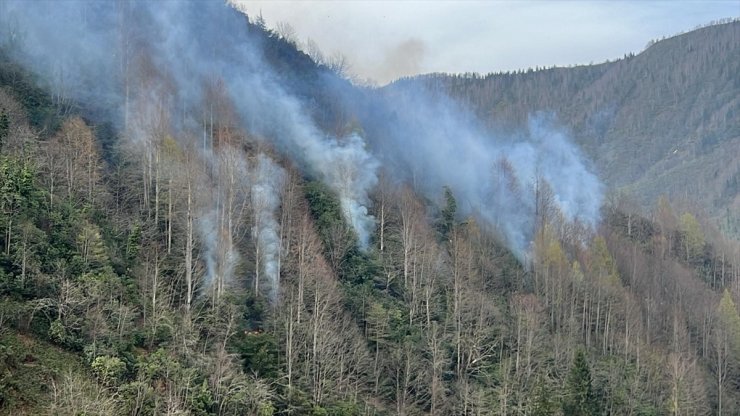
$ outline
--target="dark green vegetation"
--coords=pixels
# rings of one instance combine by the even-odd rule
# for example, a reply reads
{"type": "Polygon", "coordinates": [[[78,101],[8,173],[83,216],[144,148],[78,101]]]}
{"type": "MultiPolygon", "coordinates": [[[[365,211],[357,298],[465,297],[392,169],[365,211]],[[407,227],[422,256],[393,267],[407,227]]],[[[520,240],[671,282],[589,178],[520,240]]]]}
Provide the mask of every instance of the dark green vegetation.
{"type": "Polygon", "coordinates": [[[421,83],[433,90],[442,90],[465,103],[493,127],[517,129],[526,124],[528,115],[540,111],[553,111],[594,163],[600,176],[610,187],[628,192],[643,209],[649,209],[663,193],[673,201],[694,202],[727,233],[740,237],[740,198],[737,185],[740,164],[740,21],[700,29],[650,44],[642,53],[611,62],[579,67],[541,69],[482,76],[474,74],[456,76],[437,74],[402,80],[387,88],[392,90],[408,83],[421,83]]]}
{"type": "MultiPolygon", "coordinates": [[[[523,267],[486,227],[459,215],[453,194],[440,188],[441,209],[434,211],[407,186],[381,181],[374,194],[373,213],[379,221],[370,250],[360,251],[335,195],[321,183],[309,181],[290,169],[281,193],[281,290],[276,306],[257,288],[257,244],[249,231],[233,243],[241,257],[227,291],[218,293],[207,284],[206,243],[192,233],[192,196],[204,187],[191,179],[207,169],[188,148],[171,139],[170,132],[152,134],[157,157],[146,158],[117,142],[116,134],[81,110],[56,102],[20,68],[3,61],[0,72],[0,414],[67,415],[93,414],[404,415],[498,414],[537,415],[731,415],[740,413],[740,315],[740,252],[695,214],[678,211],[664,197],[640,215],[628,199],[616,199],[604,208],[604,223],[594,237],[564,220],[544,196],[531,261],[523,267]]],[[[265,33],[270,59],[289,68],[306,59],[275,34],[265,33]]],[[[217,141],[237,143],[238,157],[253,158],[259,144],[246,133],[212,125],[217,141]]],[[[353,118],[329,113],[323,123],[346,131],[355,128],[353,118]]],[[[232,219],[236,226],[250,227],[257,219],[248,203],[232,219]]],[[[700,30],[695,36],[710,45],[727,30],[725,26],[700,30]]],[[[518,82],[568,71],[551,70],[508,76],[518,82]]],[[[672,51],[677,41],[671,38],[648,49],[672,51]]],[[[516,113],[512,101],[500,104],[502,117],[516,113]]],[[[600,73],[606,65],[572,70],[600,73]]],[[[612,64],[625,66],[643,55],[612,64]]],[[[321,69],[308,66],[309,80],[321,69]]],[[[574,81],[595,77],[572,75],[574,81]]],[[[672,114],[670,107],[653,110],[672,114]]]]}

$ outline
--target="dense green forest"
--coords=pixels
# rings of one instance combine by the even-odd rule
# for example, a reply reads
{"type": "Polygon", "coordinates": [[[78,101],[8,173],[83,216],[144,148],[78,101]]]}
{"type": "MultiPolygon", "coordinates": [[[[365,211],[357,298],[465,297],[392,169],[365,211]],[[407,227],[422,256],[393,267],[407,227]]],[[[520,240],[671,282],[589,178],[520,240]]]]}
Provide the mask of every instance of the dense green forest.
{"type": "MultiPolygon", "coordinates": [[[[169,112],[144,100],[125,114],[146,142],[127,140],[133,130],[90,103],[80,103],[58,92],[11,58],[9,49],[20,45],[5,45],[0,60],[0,389],[0,414],[18,415],[488,415],[739,415],[740,409],[740,248],[713,227],[712,219],[662,196],[646,210],[629,196],[614,193],[603,206],[601,224],[594,230],[564,218],[546,184],[539,188],[531,254],[523,261],[510,251],[494,227],[461,212],[450,188],[439,188],[439,205],[417,193],[410,184],[381,176],[371,195],[376,227],[365,249],[343,213],[340,197],[329,185],[307,174],[278,147],[239,126],[234,106],[218,81],[211,83],[196,112],[209,113],[196,128],[210,148],[205,158],[197,147],[201,139],[181,140],[191,132],[171,128],[169,112]],[[267,244],[266,224],[277,224],[276,244],[267,244]],[[278,203],[264,194],[263,185],[272,179],[278,203]]],[[[333,100],[317,80],[333,75],[263,25],[245,22],[259,35],[268,59],[296,95],[314,99],[313,115],[326,130],[359,131],[357,115],[319,104],[333,100]]],[[[160,78],[152,63],[142,59],[131,65],[133,90],[165,94],[154,86],[160,78]]],[[[517,81],[532,74],[511,74],[517,81]]]]}

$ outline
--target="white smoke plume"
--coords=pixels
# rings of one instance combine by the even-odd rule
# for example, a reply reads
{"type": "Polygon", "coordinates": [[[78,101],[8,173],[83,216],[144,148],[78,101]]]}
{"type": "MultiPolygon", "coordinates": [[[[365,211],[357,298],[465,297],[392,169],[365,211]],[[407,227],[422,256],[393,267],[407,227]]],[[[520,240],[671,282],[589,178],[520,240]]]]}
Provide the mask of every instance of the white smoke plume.
{"type": "MultiPolygon", "coordinates": [[[[152,88],[136,87],[133,67],[143,66],[171,97],[161,103],[168,107],[170,128],[187,132],[202,131],[207,142],[203,106],[204,86],[215,79],[222,84],[243,129],[269,141],[280,152],[294,161],[307,175],[325,182],[339,197],[345,218],[357,233],[359,247],[367,248],[375,228],[368,195],[377,182],[377,170],[381,166],[400,180],[412,182],[427,199],[438,200],[444,186],[452,188],[462,215],[475,215],[499,229],[517,256],[524,258],[533,235],[536,208],[535,195],[539,180],[546,179],[553,191],[553,197],[567,219],[595,225],[604,189],[579,151],[551,119],[533,115],[527,132],[519,136],[495,134],[453,101],[438,94],[431,94],[413,82],[393,84],[381,90],[358,90],[329,76],[308,73],[303,77],[287,78],[285,68],[271,66],[267,57],[275,51],[241,13],[219,1],[165,1],[161,2],[4,0],[0,42],[23,45],[14,57],[37,72],[41,79],[57,91],[66,91],[84,106],[118,122],[119,128],[126,124],[132,94],[144,94],[152,88]],[[363,133],[337,137],[328,134],[318,126],[313,118],[326,112],[314,91],[327,95],[359,118],[363,133]]],[[[203,239],[209,250],[218,251],[218,236],[203,239]]],[[[202,224],[218,220],[220,214],[206,210],[202,224]]],[[[281,65],[301,64],[299,57],[291,56],[295,60],[281,65]]],[[[315,70],[303,62],[307,72],[315,70]]]]}
{"type": "Polygon", "coordinates": [[[225,233],[228,231],[223,227],[222,220],[217,209],[211,209],[211,210],[200,213],[197,222],[199,235],[204,248],[203,259],[206,265],[205,284],[205,288],[212,288],[215,293],[222,293],[231,282],[235,267],[238,263],[240,257],[233,246],[231,236],[225,233]]]}
{"type": "Polygon", "coordinates": [[[379,166],[378,160],[366,150],[364,142],[358,135],[353,134],[343,140],[332,139],[328,140],[305,140],[301,143],[297,143],[305,153],[308,162],[312,169],[319,178],[338,194],[343,214],[347,223],[351,225],[357,234],[360,248],[367,249],[372,234],[375,228],[375,218],[368,213],[369,199],[368,194],[377,183],[378,179],[376,173],[379,166]]]}
{"type": "Polygon", "coordinates": [[[268,290],[269,298],[273,304],[277,301],[280,287],[279,275],[280,271],[280,250],[281,243],[277,213],[280,203],[280,197],[285,177],[284,170],[266,155],[259,153],[253,174],[253,181],[251,187],[251,200],[254,213],[254,225],[252,229],[252,233],[258,248],[258,259],[256,275],[259,280],[260,266],[269,283],[268,290]]]}
{"type": "Polygon", "coordinates": [[[593,228],[599,220],[599,212],[603,195],[603,186],[588,164],[579,148],[573,144],[551,115],[535,114],[530,116],[527,132],[517,136],[497,134],[484,127],[471,113],[444,95],[431,96],[427,90],[418,84],[401,82],[386,88],[385,95],[376,101],[374,113],[368,115],[363,124],[370,128],[371,148],[381,154],[383,165],[398,177],[406,178],[430,200],[438,200],[444,186],[449,186],[458,202],[458,208],[462,215],[475,215],[499,230],[516,256],[523,260],[529,251],[535,228],[536,195],[543,180],[547,182],[552,190],[555,203],[567,220],[580,222],[593,228]]]}
{"type": "Polygon", "coordinates": [[[236,100],[243,113],[248,115],[250,129],[272,139],[276,146],[300,165],[305,172],[328,185],[339,197],[345,219],[353,228],[357,235],[360,248],[366,249],[375,227],[375,218],[367,212],[370,205],[369,193],[378,181],[377,173],[380,163],[368,150],[364,140],[360,135],[353,133],[345,137],[333,137],[321,131],[311,119],[303,108],[303,104],[296,98],[286,94],[274,79],[261,77],[249,80],[251,84],[245,85],[238,82],[235,91],[250,91],[249,97],[236,100]]]}
{"type": "MultiPolygon", "coordinates": [[[[230,278],[238,262],[233,225],[227,223],[232,214],[227,212],[223,163],[217,154],[211,154],[213,143],[205,126],[208,120],[202,109],[203,86],[215,78],[220,80],[245,129],[267,139],[298,163],[306,173],[327,183],[340,199],[345,217],[357,233],[360,246],[366,247],[376,223],[368,211],[368,193],[376,182],[377,163],[359,136],[331,137],[316,126],[299,99],[286,92],[279,77],[264,60],[259,39],[252,34],[243,14],[218,1],[191,2],[187,1],[150,2],[12,1],[4,2],[5,17],[0,16],[4,29],[0,34],[4,41],[12,39],[22,45],[16,58],[35,70],[48,85],[64,85],[75,100],[96,111],[100,108],[119,109],[118,113],[102,115],[115,121],[140,147],[150,141],[138,126],[142,123],[129,115],[137,103],[153,104],[157,111],[141,111],[162,118],[173,130],[202,131],[204,142],[202,159],[211,165],[209,177],[203,180],[213,185],[204,197],[198,223],[206,268],[206,285],[216,283],[219,291],[230,278]],[[159,98],[168,95],[166,102],[159,98]]],[[[268,216],[259,219],[267,223],[258,232],[266,275],[277,282],[273,243],[275,235],[268,216]]],[[[151,159],[151,145],[141,148],[151,159]]]]}
{"type": "Polygon", "coordinates": [[[246,160],[240,151],[227,145],[215,150],[206,150],[201,153],[207,171],[203,174],[207,186],[196,196],[200,201],[201,211],[198,216],[197,222],[200,239],[204,247],[203,257],[206,265],[205,283],[218,297],[233,283],[235,269],[241,259],[236,248],[243,229],[242,219],[247,206],[249,191],[249,174],[246,160]]]}

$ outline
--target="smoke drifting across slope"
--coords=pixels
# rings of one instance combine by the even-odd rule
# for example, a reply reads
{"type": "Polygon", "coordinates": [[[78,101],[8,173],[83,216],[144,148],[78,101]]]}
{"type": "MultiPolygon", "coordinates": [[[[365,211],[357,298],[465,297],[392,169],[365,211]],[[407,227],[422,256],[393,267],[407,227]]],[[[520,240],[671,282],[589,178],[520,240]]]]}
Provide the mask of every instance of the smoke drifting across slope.
{"type": "Polygon", "coordinates": [[[603,185],[589,167],[582,153],[558,126],[553,115],[543,113],[529,116],[528,131],[515,136],[492,133],[459,104],[444,96],[430,94],[418,84],[401,81],[386,88],[366,121],[367,126],[379,126],[371,135],[373,149],[382,149],[381,161],[399,176],[411,181],[428,199],[438,200],[443,186],[449,186],[453,191],[463,215],[475,215],[498,229],[503,235],[514,253],[522,260],[528,249],[534,233],[537,195],[546,181],[552,192],[552,199],[568,221],[577,220],[588,226],[596,226],[603,195],[603,185]]]}
{"type": "MultiPolygon", "coordinates": [[[[118,109],[105,115],[113,118],[128,140],[139,143],[147,155],[155,153],[149,148],[151,129],[135,128],[142,124],[168,124],[165,129],[180,133],[177,137],[193,137],[198,130],[203,132],[202,157],[210,167],[210,182],[219,183],[220,160],[214,156],[213,113],[205,114],[203,109],[208,85],[220,84],[240,119],[241,127],[257,136],[267,138],[309,174],[327,183],[339,196],[348,222],[354,226],[362,246],[366,246],[375,221],[367,212],[367,193],[376,181],[377,162],[366,150],[360,136],[331,137],[317,128],[299,100],[286,92],[271,67],[265,63],[259,38],[254,35],[243,14],[220,2],[168,2],[8,1],[4,4],[2,39],[4,43],[17,42],[17,59],[34,70],[59,94],[65,94],[91,109],[118,109]],[[137,112],[138,103],[146,103],[148,108],[138,108],[138,114],[159,118],[153,123],[132,123],[128,115],[137,112]]],[[[213,281],[212,275],[232,275],[236,256],[230,245],[224,248],[224,240],[234,238],[219,231],[214,233],[219,206],[204,209],[199,221],[209,277],[206,281],[213,281]],[[225,253],[220,260],[214,253],[225,253]]],[[[268,230],[261,228],[257,233],[261,240],[273,238],[268,230]]],[[[275,279],[276,268],[266,272],[275,279]]],[[[269,254],[271,245],[266,243],[263,247],[269,254]]],[[[265,262],[272,269],[274,258],[265,262]]],[[[222,194],[209,199],[218,202],[222,194]]],[[[258,182],[253,190],[263,190],[258,182]]],[[[266,221],[262,212],[257,216],[266,221]]]]}
{"type": "Polygon", "coordinates": [[[207,132],[208,117],[203,109],[204,86],[219,80],[245,130],[267,140],[311,176],[326,183],[338,195],[346,221],[356,230],[361,248],[368,248],[375,225],[368,195],[377,182],[377,172],[381,165],[400,179],[411,180],[429,199],[436,199],[444,185],[452,187],[464,214],[475,214],[499,228],[518,255],[525,253],[532,235],[535,204],[532,189],[538,177],[544,178],[551,184],[555,199],[569,219],[578,218],[589,225],[597,222],[602,190],[598,179],[589,172],[578,149],[541,119],[533,119],[527,136],[516,138],[492,137],[465,111],[443,97],[430,97],[423,91],[396,88],[379,100],[377,90],[365,95],[344,91],[342,98],[369,99],[365,103],[347,102],[345,106],[357,108],[367,136],[334,137],[323,132],[312,119],[305,101],[289,93],[277,72],[266,62],[262,42],[240,12],[218,1],[175,1],[159,2],[5,1],[0,41],[22,44],[18,59],[35,70],[55,89],[93,108],[113,108],[119,128],[130,132],[128,115],[137,95],[161,94],[153,101],[168,111],[168,128],[184,137],[202,130],[204,158],[214,146],[213,135],[207,132]],[[140,80],[146,77],[157,80],[160,88],[152,88],[140,80]],[[496,174],[496,166],[506,168],[496,174]]]}

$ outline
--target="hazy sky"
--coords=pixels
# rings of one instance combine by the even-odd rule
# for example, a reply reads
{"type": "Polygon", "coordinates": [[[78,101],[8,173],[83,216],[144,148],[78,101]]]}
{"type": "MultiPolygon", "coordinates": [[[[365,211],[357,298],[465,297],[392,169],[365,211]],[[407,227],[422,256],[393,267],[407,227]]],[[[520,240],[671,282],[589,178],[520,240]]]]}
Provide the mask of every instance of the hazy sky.
{"type": "Polygon", "coordinates": [[[250,15],[262,14],[269,27],[273,28],[280,22],[289,23],[295,31],[297,40],[304,42],[310,37],[328,57],[336,52],[343,54],[351,63],[351,72],[362,78],[370,78],[382,84],[403,75],[433,72],[474,72],[485,73],[557,65],[585,64],[619,58],[630,52],[641,52],[649,40],[672,35],[718,19],[740,16],[740,0],[586,1],[544,1],[524,0],[516,1],[472,0],[400,1],[362,0],[328,1],[232,0],[242,5],[250,15]]]}

